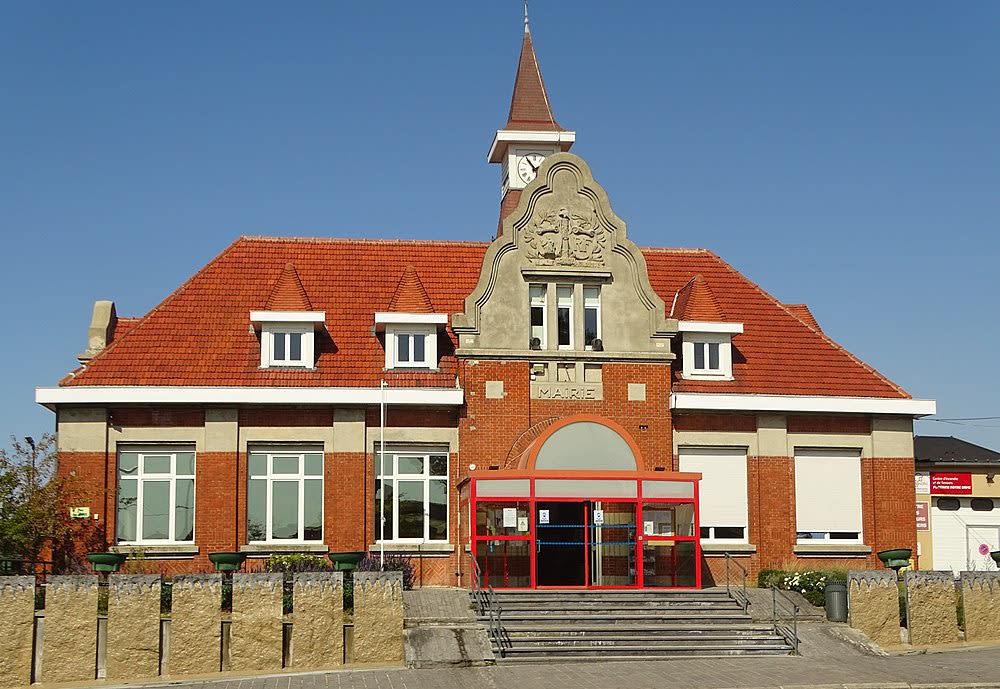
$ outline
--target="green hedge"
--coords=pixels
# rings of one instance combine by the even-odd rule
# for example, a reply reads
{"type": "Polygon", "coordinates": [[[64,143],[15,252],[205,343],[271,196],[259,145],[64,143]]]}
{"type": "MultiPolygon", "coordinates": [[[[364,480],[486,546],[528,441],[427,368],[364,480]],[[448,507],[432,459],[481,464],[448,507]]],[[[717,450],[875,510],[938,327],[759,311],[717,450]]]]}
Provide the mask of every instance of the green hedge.
{"type": "Polygon", "coordinates": [[[828,582],[847,582],[847,571],[836,569],[817,569],[797,571],[791,570],[763,569],[758,573],[758,586],[762,588],[769,588],[773,585],[782,590],[796,591],[803,595],[811,604],[821,607],[825,606],[825,587],[828,582]]]}

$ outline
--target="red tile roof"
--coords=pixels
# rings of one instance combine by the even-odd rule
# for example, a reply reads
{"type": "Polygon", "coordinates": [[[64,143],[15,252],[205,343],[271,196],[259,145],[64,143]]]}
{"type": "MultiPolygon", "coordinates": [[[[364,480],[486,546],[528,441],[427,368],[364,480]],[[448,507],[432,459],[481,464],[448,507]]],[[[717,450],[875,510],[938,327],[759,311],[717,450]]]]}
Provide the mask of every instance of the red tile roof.
{"type": "Polygon", "coordinates": [[[313,311],[308,295],[303,286],[293,263],[289,262],[284,265],[283,270],[274,283],[264,309],[270,311],[313,311]]]}
{"type": "MultiPolygon", "coordinates": [[[[373,314],[400,292],[409,264],[437,313],[459,313],[477,281],[488,243],[322,239],[243,238],[237,240],[88,363],[87,367],[62,381],[64,385],[272,386],[376,386],[382,377],[395,386],[454,387],[458,370],[452,331],[439,335],[440,372],[385,372],[382,336],[372,335],[373,314]],[[287,263],[295,265],[299,280],[314,309],[326,312],[326,324],[317,342],[317,363],[315,371],[261,370],[258,337],[249,327],[249,312],[268,302],[275,274],[283,274],[287,263]]],[[[675,381],[676,390],[693,392],[908,397],[902,390],[842,348],[715,255],[705,250],[643,249],[653,287],[669,307],[676,292],[700,275],[728,321],[744,323],[744,333],[734,336],[734,381],[675,381]]]]}
{"type": "Polygon", "coordinates": [[[696,275],[678,291],[672,314],[673,318],[680,320],[710,322],[720,322],[724,320],[721,310],[711,289],[702,275],[696,275]]]}
{"type": "Polygon", "coordinates": [[[809,308],[806,304],[785,304],[784,306],[798,318],[806,324],[818,331],[822,331],[814,316],[809,308]]]}
{"type": "Polygon", "coordinates": [[[562,127],[556,122],[538,64],[530,33],[525,30],[506,129],[524,131],[565,131],[562,127]]]}
{"type": "Polygon", "coordinates": [[[413,265],[408,263],[405,267],[387,311],[398,313],[434,313],[433,305],[413,265]]]}

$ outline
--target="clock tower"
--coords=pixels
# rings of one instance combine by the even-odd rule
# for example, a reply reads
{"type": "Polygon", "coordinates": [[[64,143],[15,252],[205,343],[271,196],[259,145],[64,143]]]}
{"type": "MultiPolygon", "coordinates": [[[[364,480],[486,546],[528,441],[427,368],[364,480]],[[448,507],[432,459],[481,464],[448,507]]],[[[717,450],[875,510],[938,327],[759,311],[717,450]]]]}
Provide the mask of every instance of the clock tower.
{"type": "Polygon", "coordinates": [[[568,151],[575,140],[575,132],[567,130],[556,122],[540,71],[529,28],[527,13],[525,12],[523,40],[507,123],[503,128],[497,131],[489,150],[488,162],[501,164],[502,169],[500,225],[505,216],[517,206],[521,192],[534,178],[540,165],[547,156],[562,151],[568,151]]]}

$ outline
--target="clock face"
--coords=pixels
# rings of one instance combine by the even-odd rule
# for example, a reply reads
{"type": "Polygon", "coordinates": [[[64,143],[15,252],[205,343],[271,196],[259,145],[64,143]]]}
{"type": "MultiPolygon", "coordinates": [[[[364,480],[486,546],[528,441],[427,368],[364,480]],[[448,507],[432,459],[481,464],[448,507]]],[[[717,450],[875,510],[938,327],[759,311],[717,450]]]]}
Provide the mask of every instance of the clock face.
{"type": "Polygon", "coordinates": [[[545,155],[540,153],[529,153],[520,157],[517,164],[517,170],[519,178],[525,183],[529,183],[536,177],[538,169],[545,159],[545,155]]]}

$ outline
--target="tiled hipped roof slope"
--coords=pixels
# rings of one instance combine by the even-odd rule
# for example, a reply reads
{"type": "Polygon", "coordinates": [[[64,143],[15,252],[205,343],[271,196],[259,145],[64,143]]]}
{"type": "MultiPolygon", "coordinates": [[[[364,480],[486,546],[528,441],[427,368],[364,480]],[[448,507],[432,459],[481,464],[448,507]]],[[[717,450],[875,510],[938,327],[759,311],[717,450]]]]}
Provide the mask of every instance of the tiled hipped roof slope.
{"type": "MultiPolygon", "coordinates": [[[[450,331],[439,340],[440,372],[385,372],[383,342],[372,335],[373,313],[392,301],[411,264],[436,313],[459,313],[477,281],[488,243],[327,239],[292,239],[241,237],[88,363],[87,367],[63,379],[62,385],[265,386],[375,387],[383,377],[393,386],[454,387],[456,380],[455,336],[450,331]],[[316,370],[260,370],[259,335],[250,329],[249,312],[264,307],[277,277],[291,262],[314,310],[326,312],[325,328],[318,337],[316,370]]],[[[644,249],[652,285],[669,307],[676,292],[700,274],[727,320],[744,323],[744,333],[734,337],[734,382],[675,381],[675,390],[693,392],[908,397],[904,391],[852,356],[715,255],[705,250],[644,249]]]]}

